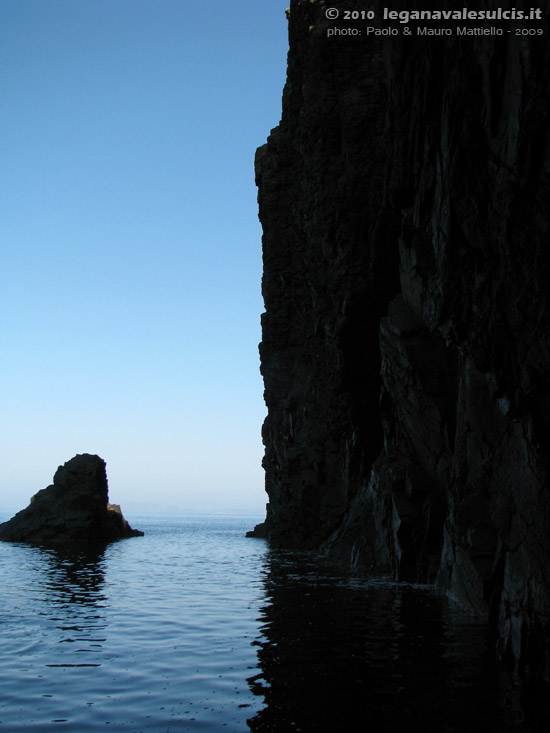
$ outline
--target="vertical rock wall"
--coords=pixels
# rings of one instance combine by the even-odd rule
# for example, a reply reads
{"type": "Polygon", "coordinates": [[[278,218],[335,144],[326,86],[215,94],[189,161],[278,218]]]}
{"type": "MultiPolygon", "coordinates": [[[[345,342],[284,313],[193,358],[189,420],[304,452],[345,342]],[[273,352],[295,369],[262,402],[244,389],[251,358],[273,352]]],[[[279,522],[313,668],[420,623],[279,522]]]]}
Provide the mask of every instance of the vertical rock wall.
{"type": "MultiPolygon", "coordinates": [[[[264,258],[261,363],[268,414],[264,427],[266,487],[270,499],[265,527],[273,544],[289,547],[322,547],[344,562],[412,580],[433,582],[489,619],[497,635],[499,651],[532,672],[548,677],[550,625],[550,495],[548,472],[550,426],[549,231],[550,115],[548,26],[543,37],[423,38],[328,37],[324,3],[295,0],[290,7],[288,72],[281,122],[257,153],[256,164],[264,258]]],[[[348,0],[346,10],[365,10],[364,3],[348,0]]]]}

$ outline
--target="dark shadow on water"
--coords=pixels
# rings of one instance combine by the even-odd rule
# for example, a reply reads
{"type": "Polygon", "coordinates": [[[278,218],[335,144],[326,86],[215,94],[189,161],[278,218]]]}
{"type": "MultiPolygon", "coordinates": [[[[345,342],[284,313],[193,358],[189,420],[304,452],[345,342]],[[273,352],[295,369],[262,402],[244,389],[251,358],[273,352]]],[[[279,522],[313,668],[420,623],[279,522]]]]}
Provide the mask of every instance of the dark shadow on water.
{"type": "Polygon", "coordinates": [[[51,663],[46,663],[46,667],[98,667],[101,663],[101,651],[105,641],[105,631],[107,624],[104,611],[107,599],[105,592],[105,548],[72,549],[66,548],[42,548],[26,546],[25,558],[30,570],[37,617],[43,617],[43,629],[56,629],[49,638],[54,639],[58,652],[52,655],[51,663]]]}
{"type": "Polygon", "coordinates": [[[253,693],[264,697],[265,707],[247,722],[252,731],[292,731],[339,730],[402,731],[417,721],[426,732],[503,731],[529,731],[537,729],[526,725],[521,711],[502,699],[502,691],[485,626],[470,618],[428,587],[346,576],[310,555],[271,551],[265,558],[265,582],[266,602],[262,609],[262,638],[255,641],[261,672],[248,680],[253,693]]]}
{"type": "Polygon", "coordinates": [[[64,548],[35,548],[40,555],[40,570],[44,576],[41,582],[42,590],[47,596],[50,603],[59,604],[69,604],[73,603],[96,607],[102,603],[105,599],[103,592],[105,581],[105,548],[74,549],[64,548]]]}

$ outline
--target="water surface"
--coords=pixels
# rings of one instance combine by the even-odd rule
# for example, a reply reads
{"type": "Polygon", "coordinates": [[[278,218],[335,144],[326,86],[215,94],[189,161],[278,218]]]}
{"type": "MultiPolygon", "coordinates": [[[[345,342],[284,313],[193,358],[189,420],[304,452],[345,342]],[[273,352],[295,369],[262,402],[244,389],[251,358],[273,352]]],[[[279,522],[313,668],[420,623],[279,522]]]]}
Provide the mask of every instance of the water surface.
{"type": "Polygon", "coordinates": [[[0,728],[10,731],[245,731],[399,731],[420,720],[424,731],[465,731],[536,730],[536,724],[526,725],[517,697],[496,673],[483,626],[428,588],[348,575],[313,555],[270,551],[265,542],[243,537],[259,517],[191,516],[130,516],[131,524],[145,531],[145,537],[125,540],[93,553],[53,551],[19,544],[0,543],[0,569],[3,585],[0,603],[0,728]]]}
{"type": "Polygon", "coordinates": [[[0,691],[0,725],[10,731],[95,731],[110,726],[115,731],[248,730],[245,719],[263,706],[245,680],[257,670],[257,654],[252,644],[258,632],[257,618],[263,591],[261,560],[266,551],[264,543],[245,539],[244,532],[255,522],[255,518],[191,517],[131,517],[131,523],[146,532],[145,537],[120,541],[95,554],[61,552],[0,542],[0,570],[3,582],[0,610],[0,691]]]}

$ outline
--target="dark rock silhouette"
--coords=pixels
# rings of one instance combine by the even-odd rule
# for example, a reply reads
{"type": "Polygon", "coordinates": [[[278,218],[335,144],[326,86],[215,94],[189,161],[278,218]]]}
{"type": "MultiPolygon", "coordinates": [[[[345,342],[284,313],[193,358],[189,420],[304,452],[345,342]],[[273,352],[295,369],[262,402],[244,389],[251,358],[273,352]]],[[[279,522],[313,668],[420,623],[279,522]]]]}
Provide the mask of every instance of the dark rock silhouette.
{"type": "Polygon", "coordinates": [[[108,504],[108,487],[105,462],[97,455],[79,454],[58,468],[53,479],[53,484],[35,494],[31,499],[29,506],[15,515],[12,519],[0,525],[0,540],[23,542],[45,545],[88,545],[112,542],[123,538],[144,535],[141,531],[132,529],[121,513],[120,506],[108,504]]]}
{"type": "Polygon", "coordinates": [[[246,537],[265,539],[268,537],[266,523],[262,522],[254,526],[253,530],[246,532],[246,537]]]}
{"type": "MultiPolygon", "coordinates": [[[[327,37],[327,28],[351,26],[326,20],[324,3],[293,0],[289,16],[290,48],[281,122],[255,156],[260,215],[263,228],[263,300],[261,363],[268,413],[263,430],[268,508],[264,531],[275,546],[324,549],[345,563],[413,581],[432,582],[489,620],[501,658],[510,658],[519,669],[550,681],[550,500],[548,471],[550,438],[550,268],[549,45],[542,38],[505,32],[499,37],[384,38],[370,34],[327,37]]],[[[345,11],[364,11],[365,3],[348,0],[345,11]]],[[[376,18],[381,18],[383,3],[373,2],[376,18]]],[[[408,2],[408,10],[422,9],[418,2],[408,2]]]]}

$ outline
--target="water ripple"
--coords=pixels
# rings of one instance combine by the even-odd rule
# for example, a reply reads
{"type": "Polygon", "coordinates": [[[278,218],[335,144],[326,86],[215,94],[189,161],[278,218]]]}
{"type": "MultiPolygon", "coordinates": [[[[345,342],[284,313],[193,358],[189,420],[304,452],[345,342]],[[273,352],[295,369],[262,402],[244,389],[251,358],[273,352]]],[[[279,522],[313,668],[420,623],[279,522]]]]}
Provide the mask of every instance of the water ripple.
{"type": "Polygon", "coordinates": [[[347,730],[399,731],[418,718],[424,731],[500,730],[515,723],[530,731],[520,707],[503,699],[490,658],[484,628],[436,594],[434,589],[345,574],[312,554],[269,552],[264,541],[246,539],[243,533],[257,522],[256,518],[194,517],[131,517],[147,534],[109,546],[99,553],[68,553],[0,542],[0,569],[3,579],[0,613],[0,727],[14,733],[64,730],[76,733],[109,729],[119,731],[228,731],[347,730]]]}

